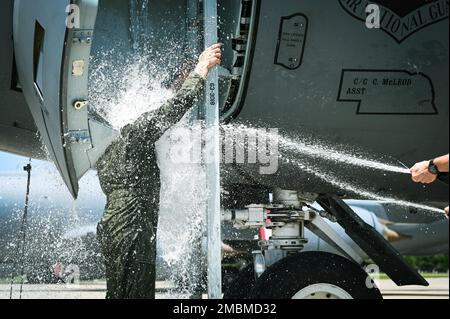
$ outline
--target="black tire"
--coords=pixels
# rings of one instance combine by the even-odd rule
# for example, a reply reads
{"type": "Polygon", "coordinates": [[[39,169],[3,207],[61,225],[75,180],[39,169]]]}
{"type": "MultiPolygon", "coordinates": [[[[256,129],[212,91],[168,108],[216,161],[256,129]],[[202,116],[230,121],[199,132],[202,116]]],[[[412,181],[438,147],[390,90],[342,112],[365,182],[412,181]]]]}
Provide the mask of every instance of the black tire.
{"type": "Polygon", "coordinates": [[[224,291],[224,299],[235,300],[244,299],[248,299],[248,295],[255,283],[254,264],[249,264],[239,272],[239,273],[224,291]]]}
{"type": "Polygon", "coordinates": [[[307,287],[318,284],[322,284],[335,286],[344,291],[354,299],[383,299],[381,294],[378,288],[368,288],[366,284],[368,274],[357,264],[343,257],[333,254],[321,252],[306,252],[283,259],[266,270],[266,272],[257,280],[248,296],[252,299],[292,299],[298,292],[307,287]]]}

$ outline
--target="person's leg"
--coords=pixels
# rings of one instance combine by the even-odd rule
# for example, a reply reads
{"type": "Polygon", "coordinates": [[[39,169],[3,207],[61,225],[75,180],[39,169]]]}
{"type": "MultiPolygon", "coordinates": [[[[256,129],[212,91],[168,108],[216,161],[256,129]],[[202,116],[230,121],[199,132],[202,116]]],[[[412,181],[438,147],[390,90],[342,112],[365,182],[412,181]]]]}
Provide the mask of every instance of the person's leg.
{"type": "Polygon", "coordinates": [[[104,219],[98,225],[97,230],[97,234],[100,244],[105,264],[105,272],[107,287],[106,299],[116,299],[120,298],[121,293],[120,293],[118,281],[117,281],[119,277],[116,270],[117,266],[117,262],[114,259],[118,257],[110,250],[111,245],[111,241],[108,237],[108,234],[104,230],[104,219]]]}
{"type": "Polygon", "coordinates": [[[122,286],[125,298],[130,299],[155,299],[155,293],[156,269],[155,265],[156,259],[156,234],[154,237],[152,231],[144,230],[133,240],[133,244],[129,249],[127,256],[124,260],[124,266],[122,270],[122,286]]]}
{"type": "Polygon", "coordinates": [[[156,233],[158,210],[149,211],[141,205],[141,199],[130,199],[125,202],[121,200],[109,204],[104,217],[99,225],[99,237],[105,258],[107,283],[107,298],[114,299],[153,299],[155,295],[155,286],[156,272],[155,268],[156,256],[156,233]]]}

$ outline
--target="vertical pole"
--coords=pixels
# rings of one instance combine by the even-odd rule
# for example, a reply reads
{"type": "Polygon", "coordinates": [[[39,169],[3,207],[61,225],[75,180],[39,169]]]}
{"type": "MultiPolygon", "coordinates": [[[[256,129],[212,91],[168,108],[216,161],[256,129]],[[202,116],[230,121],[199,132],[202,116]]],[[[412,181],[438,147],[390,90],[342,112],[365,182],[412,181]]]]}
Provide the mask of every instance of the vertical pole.
{"type": "MultiPolygon", "coordinates": [[[[32,168],[31,163],[31,157],[28,165],[23,168],[27,173],[27,187],[26,192],[24,212],[22,217],[20,230],[19,237],[17,243],[17,249],[18,247],[16,259],[14,264],[15,268],[20,262],[20,279],[21,277],[20,292],[19,299],[22,299],[23,285],[24,270],[26,241],[28,217],[29,198],[30,190],[31,172],[32,168]]],[[[12,273],[10,291],[10,299],[12,299],[13,291],[14,277],[14,273],[12,273]]]]}
{"type": "MultiPolygon", "coordinates": [[[[207,257],[208,269],[208,295],[209,299],[222,299],[221,249],[220,186],[220,151],[219,108],[218,83],[218,70],[216,66],[214,69],[210,70],[207,81],[206,90],[205,108],[207,133],[206,146],[207,186],[208,195],[207,212],[207,231],[208,253],[207,257]]],[[[218,42],[217,21],[217,0],[203,0],[204,4],[204,21],[205,43],[206,48],[218,42]]]]}

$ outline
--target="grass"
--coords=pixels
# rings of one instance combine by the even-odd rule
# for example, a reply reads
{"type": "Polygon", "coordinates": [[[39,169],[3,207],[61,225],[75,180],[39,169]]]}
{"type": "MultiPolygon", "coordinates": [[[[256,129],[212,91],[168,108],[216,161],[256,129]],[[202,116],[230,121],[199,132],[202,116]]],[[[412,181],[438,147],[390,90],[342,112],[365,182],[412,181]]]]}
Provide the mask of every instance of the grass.
{"type": "Polygon", "coordinates": [[[10,277],[8,278],[0,278],[0,284],[11,284],[11,280],[13,283],[14,284],[20,284],[22,281],[22,277],[18,276],[11,279],[10,277]]]}

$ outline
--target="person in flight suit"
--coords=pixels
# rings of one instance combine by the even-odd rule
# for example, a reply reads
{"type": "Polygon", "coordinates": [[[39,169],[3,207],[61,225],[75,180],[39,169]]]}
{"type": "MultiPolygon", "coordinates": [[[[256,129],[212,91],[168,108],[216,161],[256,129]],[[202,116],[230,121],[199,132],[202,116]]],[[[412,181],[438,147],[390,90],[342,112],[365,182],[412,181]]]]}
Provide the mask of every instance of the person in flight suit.
{"type": "Polygon", "coordinates": [[[194,71],[187,78],[181,88],[174,97],[157,110],[143,114],[133,123],[123,128],[119,136],[107,149],[96,165],[101,187],[107,198],[104,215],[98,226],[99,241],[105,258],[108,299],[155,299],[155,283],[156,241],[159,209],[160,183],[160,173],[157,163],[155,144],[167,130],[180,121],[197,100],[203,90],[208,71],[221,62],[221,44],[216,44],[205,50],[201,55],[194,71]]]}

